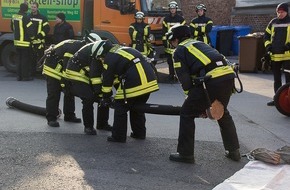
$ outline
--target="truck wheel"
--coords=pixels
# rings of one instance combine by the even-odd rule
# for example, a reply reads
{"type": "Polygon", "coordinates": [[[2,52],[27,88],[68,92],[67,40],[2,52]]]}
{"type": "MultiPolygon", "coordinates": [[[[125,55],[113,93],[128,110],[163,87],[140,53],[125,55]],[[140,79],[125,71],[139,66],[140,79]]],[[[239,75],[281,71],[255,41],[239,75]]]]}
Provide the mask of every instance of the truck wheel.
{"type": "Polygon", "coordinates": [[[5,67],[7,71],[12,72],[16,72],[17,55],[16,50],[13,44],[14,43],[7,43],[3,48],[1,54],[1,61],[4,66],[5,67]]]}
{"type": "Polygon", "coordinates": [[[282,114],[286,116],[290,117],[290,83],[286,83],[288,84],[285,84],[278,89],[274,97],[274,99],[275,105],[278,111],[282,114]]]}

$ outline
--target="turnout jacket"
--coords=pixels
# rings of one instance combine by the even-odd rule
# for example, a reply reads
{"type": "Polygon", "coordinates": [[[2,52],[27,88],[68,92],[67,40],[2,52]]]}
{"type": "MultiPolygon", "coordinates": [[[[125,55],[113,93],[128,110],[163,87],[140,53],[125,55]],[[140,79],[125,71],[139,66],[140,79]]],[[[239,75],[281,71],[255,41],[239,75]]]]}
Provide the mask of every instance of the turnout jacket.
{"type": "Polygon", "coordinates": [[[84,46],[75,53],[73,57],[69,59],[65,72],[65,78],[73,82],[80,82],[91,86],[94,93],[97,94],[101,94],[101,87],[102,82],[101,77],[103,70],[103,66],[101,61],[96,59],[92,57],[92,53],[91,50],[94,43],[89,43],[84,46]]]}
{"type": "Polygon", "coordinates": [[[37,48],[44,48],[43,44],[45,43],[45,38],[48,33],[49,33],[50,29],[50,28],[47,17],[46,17],[43,15],[38,11],[36,15],[30,14],[29,17],[32,23],[33,23],[32,27],[33,33],[35,37],[32,41],[32,44],[40,46],[37,48]]]}
{"type": "Polygon", "coordinates": [[[171,54],[173,54],[174,48],[170,45],[169,41],[167,41],[166,37],[166,33],[168,32],[171,27],[177,24],[185,25],[186,23],[185,19],[181,16],[177,14],[173,16],[170,14],[164,18],[162,25],[162,34],[163,34],[162,38],[163,44],[165,48],[165,52],[171,54]]]}
{"type": "Polygon", "coordinates": [[[112,87],[116,78],[118,78],[121,84],[117,88],[116,93],[114,99],[123,99],[135,97],[149,93],[159,90],[157,79],[151,64],[146,61],[144,56],[138,51],[132,48],[123,46],[115,45],[110,50],[105,57],[104,61],[103,84],[102,89],[103,97],[106,98],[110,97],[112,93],[112,87]]]}
{"type": "Polygon", "coordinates": [[[223,55],[220,54],[217,50],[202,42],[190,38],[181,42],[176,49],[173,56],[174,62],[174,67],[179,80],[186,95],[190,89],[195,85],[193,81],[194,77],[202,77],[206,75],[210,75],[213,77],[207,83],[213,83],[235,78],[235,73],[231,66],[228,65],[223,55]]]}
{"type": "Polygon", "coordinates": [[[150,54],[151,50],[151,45],[149,40],[149,36],[151,32],[150,26],[144,22],[140,23],[134,22],[136,23],[132,23],[129,28],[129,33],[131,40],[131,47],[138,50],[139,51],[145,56],[147,56],[150,54]]]}
{"type": "Polygon", "coordinates": [[[290,18],[288,14],[284,19],[281,19],[275,18],[271,20],[266,28],[264,36],[264,44],[266,48],[266,50],[271,52],[271,60],[275,61],[279,61],[290,60],[290,18]]]}
{"type": "Polygon", "coordinates": [[[203,16],[199,16],[193,19],[192,20],[190,24],[190,28],[191,34],[193,38],[193,39],[201,41],[207,44],[210,44],[211,42],[209,35],[210,31],[211,32],[213,24],[213,21],[209,18],[205,16],[205,14],[201,15],[203,16]]]}
{"type": "Polygon", "coordinates": [[[14,33],[14,45],[18,48],[29,48],[31,43],[31,39],[34,37],[33,34],[32,23],[26,13],[19,11],[18,14],[14,14],[12,17],[11,22],[11,26],[10,24],[11,29],[14,33]]]}
{"type": "Polygon", "coordinates": [[[47,53],[45,63],[44,61],[43,71],[42,73],[47,76],[60,80],[64,77],[64,71],[65,71],[68,60],[82,47],[87,43],[85,41],[75,40],[65,40],[53,46],[51,51],[47,53]]]}

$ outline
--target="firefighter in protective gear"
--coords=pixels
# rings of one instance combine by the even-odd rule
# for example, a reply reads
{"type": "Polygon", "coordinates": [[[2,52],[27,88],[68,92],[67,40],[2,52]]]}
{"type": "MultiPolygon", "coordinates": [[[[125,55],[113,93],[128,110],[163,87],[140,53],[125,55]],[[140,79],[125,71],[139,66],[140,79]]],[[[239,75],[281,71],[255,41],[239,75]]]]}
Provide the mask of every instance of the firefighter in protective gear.
{"type": "Polygon", "coordinates": [[[16,51],[18,56],[16,74],[17,72],[17,80],[20,81],[28,81],[33,80],[31,68],[32,68],[31,63],[31,50],[30,52],[31,39],[34,37],[32,27],[33,23],[32,23],[27,15],[28,7],[29,6],[25,3],[21,3],[23,4],[20,4],[20,9],[18,13],[13,15],[12,17],[11,24],[11,30],[13,31],[14,35],[14,46],[16,47],[16,51]]]}
{"type": "Polygon", "coordinates": [[[146,135],[146,130],[145,123],[146,119],[144,113],[133,111],[132,108],[135,104],[145,104],[152,92],[159,90],[157,79],[153,68],[146,60],[144,56],[138,51],[132,48],[118,45],[113,45],[108,41],[99,41],[94,53],[96,57],[100,59],[104,58],[103,66],[104,66],[102,90],[103,96],[101,103],[106,105],[110,100],[112,93],[113,84],[116,89],[116,93],[114,95],[114,120],[113,124],[112,135],[107,138],[108,141],[117,142],[126,142],[127,134],[127,112],[130,111],[130,122],[132,131],[131,136],[132,138],[141,139],[145,139],[146,135]],[[119,85],[114,85],[114,81],[119,81],[119,85]]]}
{"type": "Polygon", "coordinates": [[[193,39],[195,39],[203,42],[207,44],[211,44],[211,42],[209,34],[211,32],[213,24],[213,22],[211,18],[205,16],[206,8],[207,7],[203,4],[200,4],[196,6],[196,9],[197,17],[193,18],[190,24],[191,36],[192,34],[193,39]]]}
{"type": "Polygon", "coordinates": [[[167,35],[168,38],[171,43],[176,49],[173,56],[174,62],[174,67],[179,80],[184,91],[187,96],[180,110],[180,120],[177,153],[172,153],[169,158],[173,161],[194,163],[195,118],[203,114],[209,104],[202,84],[193,82],[196,77],[200,77],[211,76],[211,78],[205,83],[211,103],[217,100],[221,102],[224,108],[224,114],[218,121],[227,157],[236,161],[240,160],[239,145],[238,139],[234,122],[227,108],[234,85],[235,74],[231,66],[227,64],[225,57],[216,50],[203,42],[190,38],[191,34],[188,26],[176,26],[178,27],[173,27],[167,35]]]}
{"type": "MultiPolygon", "coordinates": [[[[100,60],[96,59],[93,55],[95,46],[99,41],[95,41],[97,42],[90,43],[84,46],[74,54],[74,55],[69,61],[66,69],[65,74],[66,79],[70,81],[71,85],[70,89],[73,94],[81,99],[83,104],[82,113],[85,134],[90,135],[96,135],[97,133],[94,127],[94,103],[100,101],[102,94],[101,92],[102,82],[101,76],[103,71],[103,66],[100,60]]],[[[111,130],[112,127],[108,124],[109,114],[109,107],[104,107],[98,106],[97,117],[97,129],[106,130],[111,130]]]]}
{"type": "Polygon", "coordinates": [[[63,75],[68,61],[74,54],[76,52],[87,43],[102,39],[96,34],[92,33],[85,36],[84,40],[66,40],[59,43],[51,47],[46,51],[44,64],[42,73],[46,76],[47,86],[47,90],[46,109],[47,113],[46,116],[49,126],[54,127],[59,127],[59,122],[57,122],[57,119],[59,104],[61,93],[64,89],[64,98],[63,111],[65,116],[64,119],[65,121],[69,121],[77,123],[81,123],[81,119],[75,117],[75,101],[74,96],[70,93],[67,85],[63,75]]]}
{"type": "MultiPolygon", "coordinates": [[[[282,86],[282,73],[281,69],[290,70],[290,40],[289,36],[290,24],[290,18],[288,12],[288,3],[280,3],[276,9],[277,17],[271,20],[267,26],[265,31],[264,38],[264,44],[266,48],[266,54],[269,54],[271,59],[271,66],[274,77],[274,92],[276,93],[278,89],[282,86]]],[[[290,82],[290,73],[285,72],[285,81],[286,83],[290,82]]],[[[268,106],[275,106],[274,101],[273,100],[267,103],[268,106]]]]}
{"type": "Polygon", "coordinates": [[[177,13],[178,6],[177,2],[173,1],[171,1],[168,5],[169,10],[170,14],[164,18],[162,25],[162,32],[163,34],[162,39],[165,50],[165,54],[167,58],[167,62],[169,67],[169,81],[173,81],[177,79],[176,78],[174,71],[173,65],[172,56],[174,49],[174,47],[172,47],[166,38],[166,34],[173,25],[180,24],[185,25],[186,23],[185,19],[177,13]]]}
{"type": "Polygon", "coordinates": [[[34,76],[37,70],[37,65],[38,61],[42,58],[44,54],[45,44],[45,39],[50,30],[50,28],[47,17],[41,14],[40,13],[38,9],[39,5],[37,2],[32,2],[31,5],[31,12],[29,15],[29,17],[32,23],[33,23],[32,28],[33,26],[34,37],[31,43],[32,51],[32,73],[34,76]]]}
{"type": "Polygon", "coordinates": [[[139,51],[145,56],[150,57],[152,57],[153,51],[152,46],[150,41],[149,36],[151,32],[150,25],[144,22],[145,16],[144,18],[144,13],[139,11],[135,13],[135,22],[130,25],[129,29],[129,33],[131,40],[131,47],[138,50],[139,51]]]}

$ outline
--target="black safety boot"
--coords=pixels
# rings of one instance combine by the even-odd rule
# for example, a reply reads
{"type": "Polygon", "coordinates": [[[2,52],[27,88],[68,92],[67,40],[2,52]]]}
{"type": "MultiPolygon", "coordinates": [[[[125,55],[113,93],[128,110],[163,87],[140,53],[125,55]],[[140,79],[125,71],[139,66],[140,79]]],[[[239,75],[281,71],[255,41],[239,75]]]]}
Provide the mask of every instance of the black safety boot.
{"type": "Polygon", "coordinates": [[[169,159],[172,161],[180,162],[189,163],[195,163],[194,155],[186,156],[187,155],[182,155],[179,153],[171,153],[169,159]]]}
{"type": "Polygon", "coordinates": [[[226,151],[225,154],[226,157],[229,158],[234,161],[240,161],[241,157],[239,149],[237,149],[233,151],[226,151]]]}
{"type": "Polygon", "coordinates": [[[80,123],[83,121],[81,119],[76,117],[77,116],[70,117],[66,117],[65,115],[64,120],[64,121],[69,122],[76,123],[80,123]]]}
{"type": "Polygon", "coordinates": [[[99,124],[98,123],[96,128],[99,130],[112,131],[112,126],[108,124],[103,125],[99,124]]]}
{"type": "Polygon", "coordinates": [[[86,135],[97,135],[97,133],[95,129],[93,128],[85,128],[84,131],[86,135]]]}
{"type": "Polygon", "coordinates": [[[22,81],[30,81],[34,80],[33,77],[24,77],[23,76],[22,81]]]}
{"type": "Polygon", "coordinates": [[[48,121],[48,123],[47,124],[51,127],[60,127],[59,122],[55,121],[48,121]]]}
{"type": "Polygon", "coordinates": [[[275,102],[273,101],[271,101],[267,103],[267,106],[275,106],[275,102]]]}
{"type": "Polygon", "coordinates": [[[124,143],[126,142],[126,139],[120,139],[122,138],[118,139],[120,138],[114,138],[116,137],[109,136],[108,138],[107,136],[107,141],[113,142],[117,142],[124,143]]]}
{"type": "Polygon", "coordinates": [[[139,139],[143,140],[147,137],[144,135],[137,135],[132,132],[130,135],[130,137],[137,139],[139,139]]]}
{"type": "Polygon", "coordinates": [[[174,83],[178,82],[178,78],[174,75],[170,74],[168,77],[168,81],[174,83]]]}

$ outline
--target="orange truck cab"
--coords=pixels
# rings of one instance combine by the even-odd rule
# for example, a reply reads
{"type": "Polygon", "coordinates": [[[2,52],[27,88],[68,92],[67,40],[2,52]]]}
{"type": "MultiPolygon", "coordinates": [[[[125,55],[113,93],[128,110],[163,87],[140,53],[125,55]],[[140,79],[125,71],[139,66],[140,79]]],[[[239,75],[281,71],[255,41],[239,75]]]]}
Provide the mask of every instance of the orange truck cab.
{"type": "MultiPolygon", "coordinates": [[[[156,60],[163,54],[162,37],[162,22],[165,16],[169,13],[167,0],[58,0],[54,1],[50,0],[45,1],[39,0],[33,0],[39,3],[39,9],[41,14],[47,16],[51,28],[50,35],[53,33],[53,28],[55,24],[55,18],[57,13],[62,12],[66,15],[66,21],[72,24],[75,34],[75,38],[78,39],[82,38],[85,30],[95,32],[103,39],[109,39],[114,43],[123,44],[129,46],[130,40],[128,30],[131,23],[135,22],[134,15],[136,11],[142,11],[145,15],[145,22],[151,25],[151,35],[150,37],[152,44],[156,51],[156,60]]],[[[13,34],[10,28],[11,16],[19,11],[20,1],[16,1],[0,0],[0,57],[1,62],[8,71],[16,71],[16,56],[17,56],[13,42],[13,34]]],[[[47,43],[50,43],[51,36],[48,35],[47,43]]],[[[176,2],[180,5],[180,1],[176,2]]]]}

